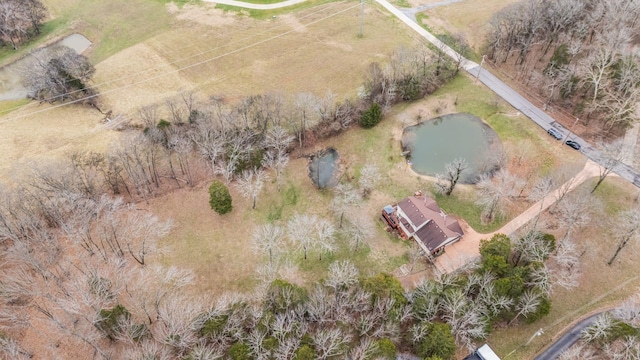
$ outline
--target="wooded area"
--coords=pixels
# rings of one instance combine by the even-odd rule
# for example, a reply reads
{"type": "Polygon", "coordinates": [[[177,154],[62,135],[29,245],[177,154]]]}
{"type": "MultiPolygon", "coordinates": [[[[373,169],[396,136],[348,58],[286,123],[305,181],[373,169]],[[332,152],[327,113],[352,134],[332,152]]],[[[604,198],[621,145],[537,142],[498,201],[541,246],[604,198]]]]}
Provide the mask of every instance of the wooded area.
{"type": "Polygon", "coordinates": [[[513,68],[515,78],[529,87],[536,89],[544,99],[544,106],[559,106],[569,111],[586,123],[595,120],[606,129],[614,127],[625,128],[637,120],[636,104],[640,98],[640,56],[637,49],[638,39],[636,35],[640,29],[640,0],[556,0],[552,1],[528,0],[510,6],[495,15],[491,21],[492,31],[488,38],[488,56],[499,66],[506,69],[513,68]]]}

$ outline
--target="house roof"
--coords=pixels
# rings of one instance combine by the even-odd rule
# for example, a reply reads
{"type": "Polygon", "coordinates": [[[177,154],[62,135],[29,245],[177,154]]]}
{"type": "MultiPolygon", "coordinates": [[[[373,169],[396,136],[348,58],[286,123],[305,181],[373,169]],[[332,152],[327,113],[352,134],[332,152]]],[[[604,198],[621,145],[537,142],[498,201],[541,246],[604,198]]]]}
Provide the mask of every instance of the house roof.
{"type": "Polygon", "coordinates": [[[461,227],[456,219],[445,214],[439,207],[434,199],[426,196],[411,196],[398,203],[398,207],[402,210],[413,224],[416,237],[430,250],[434,250],[440,246],[448,239],[462,236],[463,232],[461,227]]]}
{"type": "Polygon", "coordinates": [[[431,250],[435,249],[443,243],[449,238],[435,222],[431,221],[416,231],[415,235],[427,248],[431,250]]]}

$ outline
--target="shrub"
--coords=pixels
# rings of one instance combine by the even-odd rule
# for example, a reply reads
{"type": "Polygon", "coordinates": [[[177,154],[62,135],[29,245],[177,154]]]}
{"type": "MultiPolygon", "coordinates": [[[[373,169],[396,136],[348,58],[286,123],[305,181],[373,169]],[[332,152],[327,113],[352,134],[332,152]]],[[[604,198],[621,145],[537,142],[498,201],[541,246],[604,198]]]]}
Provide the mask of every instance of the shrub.
{"type": "Polygon", "coordinates": [[[448,324],[440,323],[432,323],[428,325],[428,334],[422,341],[418,343],[415,349],[418,355],[424,358],[437,356],[443,359],[450,359],[454,356],[456,348],[455,344],[455,340],[451,332],[451,328],[448,324]]]}
{"type": "Polygon", "coordinates": [[[221,181],[216,180],[210,185],[209,190],[210,198],[209,202],[212,209],[221,215],[228,213],[232,210],[232,199],[228,189],[221,181]]]}
{"type": "Polygon", "coordinates": [[[95,324],[96,328],[106,335],[110,340],[115,341],[116,337],[122,330],[122,322],[129,320],[131,316],[130,312],[122,305],[117,305],[111,309],[104,309],[100,310],[98,318],[95,324]]]}
{"type": "Polygon", "coordinates": [[[230,347],[228,351],[229,355],[229,358],[233,360],[251,360],[251,353],[249,348],[248,345],[242,342],[237,342],[230,347]]]}
{"type": "Polygon", "coordinates": [[[540,304],[534,313],[532,313],[526,317],[526,322],[528,323],[532,323],[547,315],[550,311],[551,307],[551,303],[549,299],[545,295],[541,300],[540,304]]]}
{"type": "Polygon", "coordinates": [[[378,345],[378,350],[373,358],[379,359],[377,358],[388,360],[392,360],[396,359],[397,349],[395,345],[389,338],[384,338],[376,341],[377,347],[378,345]]]}
{"type": "Polygon", "coordinates": [[[265,303],[268,309],[274,313],[282,313],[292,309],[299,305],[304,303],[307,300],[308,296],[306,289],[283,280],[277,279],[271,283],[267,292],[266,301],[265,303]]]}
{"type": "Polygon", "coordinates": [[[313,349],[307,345],[302,345],[296,352],[295,357],[294,355],[294,360],[314,360],[315,358],[315,354],[313,349]]]}
{"type": "Polygon", "coordinates": [[[378,104],[374,102],[369,109],[363,112],[360,119],[360,125],[364,128],[370,128],[374,126],[379,123],[382,118],[382,110],[378,104]]]}
{"type": "Polygon", "coordinates": [[[362,280],[362,285],[363,289],[372,294],[374,299],[383,299],[389,297],[395,301],[393,308],[396,312],[408,303],[408,302],[404,294],[404,290],[400,282],[394,277],[385,273],[380,273],[376,275],[362,280]]]}

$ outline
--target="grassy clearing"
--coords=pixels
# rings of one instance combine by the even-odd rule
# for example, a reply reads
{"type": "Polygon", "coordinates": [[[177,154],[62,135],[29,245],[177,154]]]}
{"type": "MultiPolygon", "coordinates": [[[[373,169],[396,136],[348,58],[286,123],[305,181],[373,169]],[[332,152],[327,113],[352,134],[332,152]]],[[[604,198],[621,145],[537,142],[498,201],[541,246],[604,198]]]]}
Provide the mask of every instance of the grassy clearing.
{"type": "Polygon", "coordinates": [[[172,17],[168,12],[164,1],[134,0],[114,0],[110,1],[94,0],[46,0],[45,4],[60,25],[58,32],[68,33],[77,32],[81,33],[91,40],[93,44],[88,53],[93,63],[97,63],[120,51],[169,29],[172,22],[172,17]]]}
{"type": "MultiPolygon", "coordinates": [[[[270,19],[284,14],[288,14],[294,11],[304,10],[316,7],[316,6],[332,2],[336,2],[338,0],[310,0],[297,4],[278,9],[266,10],[260,10],[248,9],[222,4],[216,4],[216,8],[228,12],[235,12],[243,15],[247,15],[252,18],[261,20],[270,19]]],[[[257,3],[276,3],[284,0],[252,0],[246,2],[257,3]],[[273,2],[266,2],[271,1],[273,2]]]]}
{"type": "Polygon", "coordinates": [[[469,0],[424,11],[428,17],[427,24],[438,33],[448,33],[453,34],[460,33],[464,34],[470,44],[474,49],[476,53],[481,53],[483,43],[486,35],[490,29],[489,22],[494,13],[495,13],[518,0],[469,0]]]}
{"type": "Polygon", "coordinates": [[[242,0],[245,2],[255,4],[274,4],[279,3],[284,1],[286,0],[242,0]]]}
{"type": "MultiPolygon", "coordinates": [[[[605,204],[603,213],[592,216],[592,223],[571,237],[582,254],[580,258],[582,274],[579,286],[571,290],[557,289],[553,292],[551,313],[536,323],[528,325],[524,324],[517,327],[505,329],[497,329],[488,340],[492,347],[503,357],[512,351],[517,350],[509,359],[532,359],[536,353],[553,341],[555,337],[574,321],[596,310],[616,305],[631,294],[637,291],[640,281],[637,276],[640,271],[640,265],[637,260],[637,254],[640,249],[640,244],[634,243],[624,248],[612,266],[605,265],[615,250],[615,244],[611,241],[608,222],[611,216],[621,210],[635,206],[635,199],[638,195],[638,189],[622,179],[613,177],[607,179],[594,194],[595,199],[605,204]],[[527,346],[522,345],[541,327],[545,334],[536,338],[527,346]]],[[[586,197],[597,179],[591,179],[575,190],[586,197]]]]}

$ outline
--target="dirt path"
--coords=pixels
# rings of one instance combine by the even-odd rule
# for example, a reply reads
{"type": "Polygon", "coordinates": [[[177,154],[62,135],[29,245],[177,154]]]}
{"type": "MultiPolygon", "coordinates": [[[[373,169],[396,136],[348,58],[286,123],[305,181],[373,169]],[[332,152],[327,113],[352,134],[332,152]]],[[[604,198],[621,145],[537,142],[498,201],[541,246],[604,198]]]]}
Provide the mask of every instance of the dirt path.
{"type": "Polygon", "coordinates": [[[286,7],[289,6],[304,2],[305,0],[289,0],[271,4],[255,4],[242,1],[230,0],[202,0],[208,2],[227,5],[243,8],[258,10],[268,10],[286,7]]]}
{"type": "Polygon", "coordinates": [[[444,253],[436,258],[435,266],[438,272],[449,273],[458,270],[474,259],[479,258],[479,244],[482,239],[487,239],[498,233],[502,233],[507,235],[511,235],[523,226],[536,217],[539,212],[547,209],[558,200],[561,194],[571,191],[588,179],[599,175],[599,165],[589,159],[581,171],[543,199],[530,207],[497,231],[491,233],[485,234],[478,233],[468,226],[463,229],[465,234],[461,240],[447,247],[444,253]]]}

